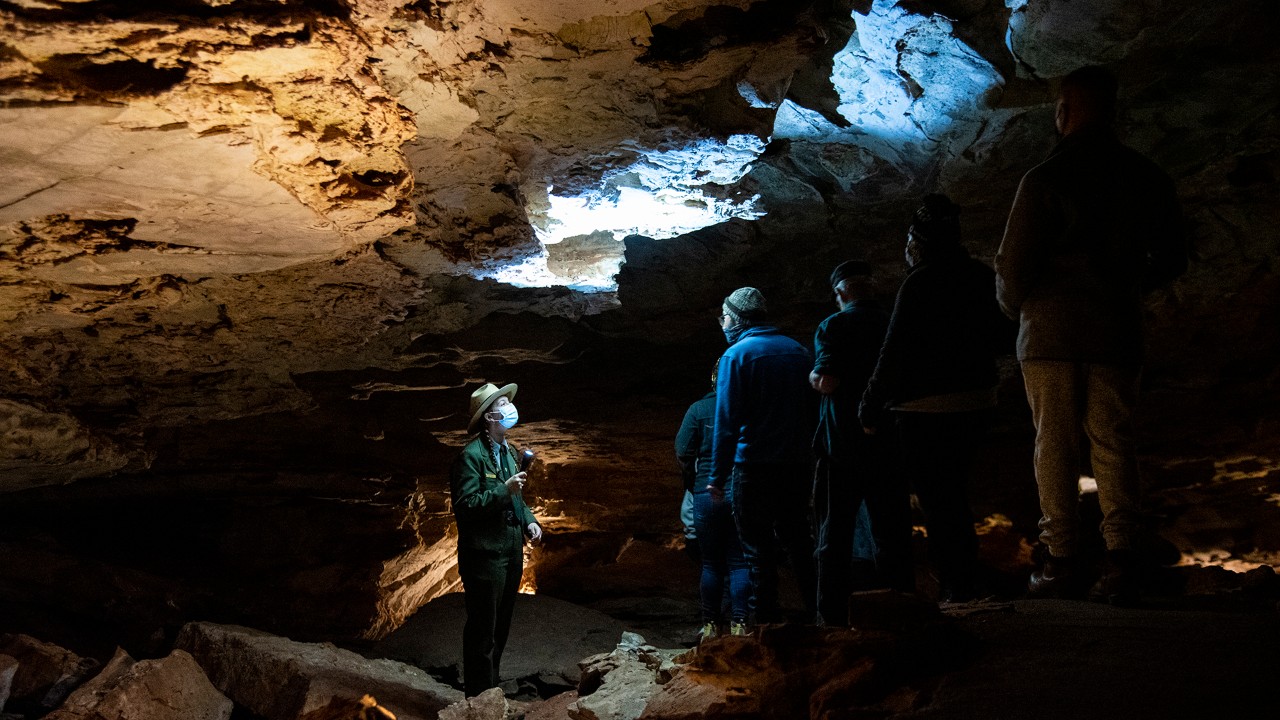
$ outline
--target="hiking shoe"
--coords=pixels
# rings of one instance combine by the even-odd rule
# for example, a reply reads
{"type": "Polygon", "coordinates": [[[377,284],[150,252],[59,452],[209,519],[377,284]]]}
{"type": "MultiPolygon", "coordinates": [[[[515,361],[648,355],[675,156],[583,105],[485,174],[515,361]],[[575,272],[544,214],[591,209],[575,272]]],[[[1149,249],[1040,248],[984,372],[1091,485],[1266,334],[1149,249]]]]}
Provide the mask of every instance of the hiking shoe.
{"type": "Polygon", "coordinates": [[[731,621],[729,628],[729,634],[732,636],[744,636],[748,635],[748,630],[746,624],[740,621],[731,621]]]}
{"type": "Polygon", "coordinates": [[[1102,573],[1089,592],[1089,599],[1096,602],[1103,602],[1120,607],[1131,607],[1137,604],[1139,594],[1137,578],[1138,572],[1132,552],[1128,550],[1112,550],[1107,552],[1102,573]]]}
{"type": "Polygon", "coordinates": [[[700,629],[698,633],[698,641],[699,643],[705,640],[719,636],[718,629],[716,624],[712,622],[706,622],[700,629]]]}
{"type": "Polygon", "coordinates": [[[1079,596],[1079,587],[1078,572],[1074,558],[1049,556],[1040,570],[1032,572],[1027,585],[1028,596],[1032,598],[1071,598],[1079,596]]]}

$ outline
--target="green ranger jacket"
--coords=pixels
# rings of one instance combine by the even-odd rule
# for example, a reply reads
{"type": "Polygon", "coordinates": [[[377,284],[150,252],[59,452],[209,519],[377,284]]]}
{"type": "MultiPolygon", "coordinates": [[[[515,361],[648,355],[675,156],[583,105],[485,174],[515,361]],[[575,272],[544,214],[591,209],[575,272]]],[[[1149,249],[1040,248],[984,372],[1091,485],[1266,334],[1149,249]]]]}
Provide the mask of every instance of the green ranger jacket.
{"type": "Polygon", "coordinates": [[[482,437],[478,436],[465,446],[453,463],[450,474],[452,507],[458,527],[458,550],[476,550],[497,553],[508,551],[512,544],[522,545],[526,526],[538,522],[520,495],[508,495],[504,482],[517,472],[514,452],[509,445],[500,450],[501,468],[495,465],[494,459],[482,437]]]}

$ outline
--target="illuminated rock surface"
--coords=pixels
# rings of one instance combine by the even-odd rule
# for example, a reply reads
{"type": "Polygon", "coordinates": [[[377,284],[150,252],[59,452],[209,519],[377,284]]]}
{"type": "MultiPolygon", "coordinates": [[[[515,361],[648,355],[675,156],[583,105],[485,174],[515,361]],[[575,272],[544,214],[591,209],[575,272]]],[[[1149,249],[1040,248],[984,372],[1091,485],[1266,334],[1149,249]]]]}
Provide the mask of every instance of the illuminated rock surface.
{"type": "MultiPolygon", "coordinates": [[[[679,482],[670,443],[686,406],[702,395],[723,342],[713,322],[723,296],[741,284],[761,287],[786,331],[805,341],[831,308],[825,277],[835,263],[862,254],[886,271],[886,298],[899,278],[906,219],[920,193],[942,188],[964,206],[964,232],[976,256],[991,258],[1019,177],[1052,147],[1052,79],[1085,62],[1109,62],[1121,78],[1126,138],[1174,175],[1189,223],[1195,259],[1188,275],[1149,303],[1152,328],[1141,441],[1160,531],[1186,559],[1241,570],[1279,562],[1280,288],[1273,262],[1279,254],[1276,9],[1271,3],[947,0],[933,2],[733,0],[194,1],[178,3],[27,0],[0,4],[0,577],[0,618],[160,657],[185,621],[215,618],[310,640],[374,640],[392,633],[429,600],[457,589],[445,469],[462,442],[468,392],[483,380],[519,382],[522,423],[512,438],[540,451],[528,492],[549,531],[528,578],[541,592],[638,618],[640,597],[672,614],[690,608],[692,566],[677,553],[679,482]]],[[[1036,534],[1027,424],[1015,367],[1007,366],[998,434],[984,451],[973,500],[979,516],[1008,518],[984,546],[1009,579],[1026,572],[1021,543],[1036,534]]]]}

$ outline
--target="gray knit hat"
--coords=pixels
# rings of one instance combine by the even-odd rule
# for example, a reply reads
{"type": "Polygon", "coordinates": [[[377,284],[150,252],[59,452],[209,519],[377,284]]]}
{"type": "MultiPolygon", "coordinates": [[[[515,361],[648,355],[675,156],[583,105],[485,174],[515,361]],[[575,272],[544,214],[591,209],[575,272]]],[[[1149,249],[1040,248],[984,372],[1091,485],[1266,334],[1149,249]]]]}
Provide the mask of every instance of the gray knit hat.
{"type": "Polygon", "coordinates": [[[732,292],[723,302],[723,312],[729,315],[737,322],[756,322],[765,320],[767,316],[767,307],[764,297],[758,289],[751,287],[743,287],[732,292]]]}

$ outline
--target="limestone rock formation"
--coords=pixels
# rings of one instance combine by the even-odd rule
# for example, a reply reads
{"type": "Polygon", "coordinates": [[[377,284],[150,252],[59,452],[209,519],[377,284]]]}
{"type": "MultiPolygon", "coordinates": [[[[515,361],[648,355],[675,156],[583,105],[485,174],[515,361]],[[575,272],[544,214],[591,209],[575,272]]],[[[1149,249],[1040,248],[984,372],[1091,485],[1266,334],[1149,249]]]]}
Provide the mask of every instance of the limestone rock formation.
{"type": "Polygon", "coordinates": [[[51,720],[91,720],[95,718],[117,718],[121,720],[228,720],[232,712],[232,702],[217,690],[189,654],[181,650],[176,650],[166,657],[155,660],[135,661],[122,651],[118,652],[100,673],[70,696],[60,708],[45,716],[51,720]]]}
{"type": "MultiPolygon", "coordinates": [[[[669,440],[723,345],[712,322],[721,298],[741,284],[762,288],[786,331],[805,340],[830,307],[825,279],[831,266],[856,254],[877,264],[892,295],[908,213],[922,191],[945,190],[963,206],[967,243],[980,258],[992,256],[1019,176],[1052,148],[1052,81],[1081,63],[1107,63],[1123,84],[1121,131],[1175,177],[1195,254],[1188,276],[1151,298],[1143,461],[1164,528],[1189,561],[1275,563],[1280,544],[1274,512],[1235,524],[1233,507],[1272,507],[1280,486],[1276,454],[1280,316],[1277,86],[1280,70],[1274,3],[1081,0],[581,0],[194,0],[175,4],[77,0],[14,0],[0,5],[0,447],[0,600],[37,624],[68,615],[157,647],[191,618],[217,618],[308,638],[383,638],[430,600],[457,588],[445,475],[460,444],[469,390],[483,380],[519,381],[524,419],[515,439],[541,451],[530,490],[550,532],[533,556],[532,583],[562,596],[600,600],[637,590],[667,595],[687,578],[632,574],[673,550],[679,489],[669,440]]],[[[1027,428],[1012,367],[980,514],[1010,517],[1010,547],[1035,533],[1027,428]]]]}
{"type": "Polygon", "coordinates": [[[99,668],[100,663],[92,657],[83,657],[65,648],[22,634],[0,634],[0,657],[8,658],[9,662],[0,662],[0,667],[7,665],[0,673],[8,675],[9,680],[0,684],[4,688],[5,704],[12,712],[37,713],[43,714],[60,705],[74,689],[99,668]]]}
{"type": "Polygon", "coordinates": [[[369,694],[399,719],[433,720],[442,709],[462,698],[461,692],[437,682],[418,669],[388,660],[370,660],[328,644],[299,643],[248,628],[194,622],[184,627],[177,641],[178,648],[191,654],[218,688],[238,704],[269,720],[296,720],[330,707],[337,701],[356,701],[369,694]]]}

